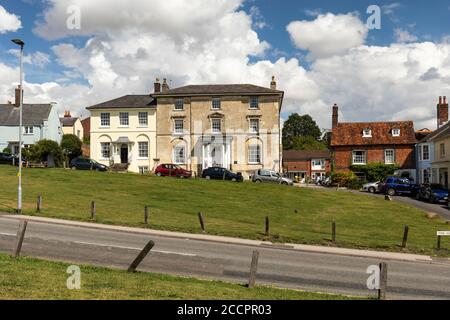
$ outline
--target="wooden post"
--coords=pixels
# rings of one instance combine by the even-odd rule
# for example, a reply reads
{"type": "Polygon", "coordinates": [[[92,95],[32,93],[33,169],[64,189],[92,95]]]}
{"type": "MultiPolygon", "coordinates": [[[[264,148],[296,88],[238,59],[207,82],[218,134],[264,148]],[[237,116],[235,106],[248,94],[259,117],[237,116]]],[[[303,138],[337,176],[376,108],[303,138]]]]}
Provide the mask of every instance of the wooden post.
{"type": "Polygon", "coordinates": [[[406,248],[408,236],[409,231],[409,227],[407,226],[404,227],[404,232],[402,244],[402,248],[406,248]]]}
{"type": "Polygon", "coordinates": [[[21,255],[20,254],[22,247],[23,242],[25,235],[26,230],[28,221],[21,221],[19,225],[19,229],[17,233],[16,240],[16,244],[15,248],[14,257],[17,258],[21,255]]]}
{"type": "Polygon", "coordinates": [[[265,221],[265,232],[266,236],[269,236],[270,232],[269,218],[270,217],[266,216],[265,221]]]}
{"type": "Polygon", "coordinates": [[[95,201],[92,201],[91,204],[91,220],[95,220],[96,214],[96,205],[95,201]]]}
{"type": "Polygon", "coordinates": [[[203,216],[201,212],[199,212],[198,215],[199,220],[201,228],[204,233],[206,232],[205,229],[204,220],[203,216]]]}
{"type": "Polygon", "coordinates": [[[378,293],[378,299],[381,300],[386,300],[387,282],[387,267],[388,269],[387,263],[383,262],[384,263],[380,263],[380,287],[378,293]]]}
{"type": "Polygon", "coordinates": [[[226,173],[224,170],[223,175],[223,181],[225,181],[225,177],[226,173]]]}
{"type": "Polygon", "coordinates": [[[149,213],[148,209],[149,211],[149,206],[146,205],[144,211],[144,224],[148,224],[148,219],[149,213]]]}
{"type": "Polygon", "coordinates": [[[337,186],[336,192],[337,191],[339,191],[340,185],[339,183],[337,186]]]}
{"type": "Polygon", "coordinates": [[[41,211],[42,203],[42,197],[40,194],[37,198],[37,204],[36,211],[39,212],[41,211]]]}
{"type": "Polygon", "coordinates": [[[252,288],[255,286],[256,280],[257,269],[259,257],[259,251],[255,250],[253,253],[250,271],[250,275],[249,279],[248,288],[252,288]]]}
{"type": "Polygon", "coordinates": [[[441,236],[438,236],[437,239],[437,249],[440,250],[441,248],[441,236]]]}
{"type": "Polygon", "coordinates": [[[131,273],[137,272],[136,271],[136,269],[143,260],[154,246],[155,244],[151,239],[131,264],[128,269],[127,271],[131,273]]]}
{"type": "Polygon", "coordinates": [[[332,223],[332,243],[335,244],[336,244],[336,223],[334,220],[332,223]]]}

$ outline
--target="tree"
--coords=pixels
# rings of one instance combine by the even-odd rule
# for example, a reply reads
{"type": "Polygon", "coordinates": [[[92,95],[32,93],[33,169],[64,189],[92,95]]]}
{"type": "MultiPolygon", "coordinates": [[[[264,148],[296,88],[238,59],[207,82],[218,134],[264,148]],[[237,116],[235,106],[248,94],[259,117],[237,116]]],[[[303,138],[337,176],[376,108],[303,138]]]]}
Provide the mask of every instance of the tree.
{"type": "Polygon", "coordinates": [[[61,147],[55,141],[51,140],[47,140],[43,139],[45,140],[41,140],[34,145],[29,148],[30,158],[34,161],[40,161],[44,162],[53,159],[57,166],[61,164],[63,157],[63,153],[61,147]]]}
{"type": "Polygon", "coordinates": [[[8,147],[7,147],[3,149],[3,153],[11,154],[12,153],[10,148],[8,147]]]}
{"type": "Polygon", "coordinates": [[[317,124],[310,115],[305,115],[301,116],[297,113],[293,113],[295,114],[291,114],[284,124],[282,135],[282,141],[284,150],[289,150],[293,149],[293,139],[296,137],[311,137],[317,141],[320,141],[321,137],[321,131],[317,124]]]}
{"type": "Polygon", "coordinates": [[[327,132],[323,135],[322,140],[323,144],[328,148],[330,148],[331,144],[332,133],[333,132],[329,131],[327,132]]]}
{"type": "Polygon", "coordinates": [[[292,140],[291,149],[294,150],[310,150],[308,151],[317,150],[327,150],[327,146],[322,142],[317,140],[312,137],[308,136],[297,136],[299,137],[294,137],[292,140]]]}
{"type": "Polygon", "coordinates": [[[71,134],[66,134],[62,136],[61,147],[65,158],[70,161],[73,159],[82,155],[82,143],[80,139],[75,135],[71,134]]]}

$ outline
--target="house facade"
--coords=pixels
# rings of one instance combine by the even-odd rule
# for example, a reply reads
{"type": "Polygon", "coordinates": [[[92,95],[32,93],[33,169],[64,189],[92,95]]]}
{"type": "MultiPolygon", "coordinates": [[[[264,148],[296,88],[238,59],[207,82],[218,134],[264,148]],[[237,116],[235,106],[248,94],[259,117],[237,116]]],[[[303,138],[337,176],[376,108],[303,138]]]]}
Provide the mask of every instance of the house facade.
{"type": "Polygon", "coordinates": [[[333,163],[334,171],[339,172],[345,172],[354,171],[357,176],[364,179],[361,173],[357,170],[358,166],[363,166],[372,163],[397,164],[400,168],[398,174],[414,179],[416,175],[415,146],[417,142],[415,134],[413,121],[377,122],[368,122],[340,123],[338,114],[339,110],[337,105],[333,106],[331,151],[333,155],[333,163]]]}
{"type": "Polygon", "coordinates": [[[321,151],[304,151],[290,150],[288,151],[283,151],[283,170],[286,175],[293,180],[297,178],[302,183],[306,182],[309,179],[315,180],[318,177],[323,177],[331,172],[331,154],[329,150],[321,151]]]}
{"type": "MultiPolygon", "coordinates": [[[[45,139],[52,140],[60,144],[62,136],[62,131],[56,106],[49,104],[25,104],[23,106],[23,132],[22,130],[23,145],[25,148],[35,144],[39,141],[45,139]]],[[[20,89],[16,87],[16,98],[15,103],[0,104],[0,152],[6,148],[10,149],[12,153],[19,154],[19,123],[20,89]]]]}
{"type": "Polygon", "coordinates": [[[165,81],[160,92],[158,83],[155,84],[155,92],[152,96],[157,100],[157,155],[158,163],[175,163],[198,174],[204,169],[215,166],[223,167],[236,172],[241,172],[246,178],[256,170],[264,168],[281,172],[280,114],[284,93],[276,89],[276,83],[274,77],[268,88],[247,84],[217,85],[192,85],[170,90],[165,81]]]}
{"type": "Polygon", "coordinates": [[[70,111],[66,111],[63,117],[60,118],[63,134],[71,134],[76,136],[82,141],[83,141],[84,133],[83,127],[80,118],[71,116],[70,111]]]}
{"type": "Polygon", "coordinates": [[[156,151],[156,101],[148,95],[129,95],[86,108],[91,112],[90,123],[90,154],[91,158],[105,165],[110,166],[117,164],[125,165],[129,171],[139,173],[146,173],[153,169],[155,165],[156,151]]]}

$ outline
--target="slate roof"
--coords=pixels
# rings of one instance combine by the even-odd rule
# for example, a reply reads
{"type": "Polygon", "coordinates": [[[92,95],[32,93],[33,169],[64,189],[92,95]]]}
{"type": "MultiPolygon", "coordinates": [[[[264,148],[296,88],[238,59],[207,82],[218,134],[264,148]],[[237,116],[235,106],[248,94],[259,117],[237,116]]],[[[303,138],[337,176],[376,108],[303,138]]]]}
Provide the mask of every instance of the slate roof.
{"type": "Polygon", "coordinates": [[[62,117],[61,116],[60,121],[63,127],[70,127],[74,126],[74,125],[78,119],[77,117],[62,117]]]}
{"type": "Polygon", "coordinates": [[[421,140],[418,142],[426,142],[433,141],[434,139],[446,137],[446,136],[450,135],[450,122],[448,122],[435,131],[431,133],[421,140]]]}
{"type": "Polygon", "coordinates": [[[283,94],[283,91],[275,90],[259,86],[248,84],[228,84],[226,85],[220,84],[216,85],[190,85],[172,89],[165,93],[159,93],[151,95],[156,97],[160,96],[197,95],[216,95],[235,94],[244,95],[263,94],[261,95],[270,94],[283,94]]]}
{"type": "Polygon", "coordinates": [[[316,159],[323,159],[321,158],[330,159],[331,155],[330,151],[326,150],[309,151],[303,150],[287,150],[283,151],[283,161],[298,161],[316,159]]]}
{"type": "Polygon", "coordinates": [[[156,107],[156,100],[151,97],[152,96],[146,95],[127,95],[122,97],[108,101],[95,105],[85,108],[89,110],[106,109],[118,109],[131,108],[129,109],[138,108],[143,108],[156,107]]]}
{"type": "Polygon", "coordinates": [[[339,123],[332,131],[331,147],[342,146],[357,146],[380,145],[395,145],[416,144],[417,142],[415,135],[414,125],[412,121],[399,121],[395,122],[381,122],[339,123]],[[363,137],[362,131],[367,129],[372,129],[372,137],[370,138],[363,137]],[[401,129],[400,137],[392,137],[392,129],[401,129]]]}
{"type": "MultiPolygon", "coordinates": [[[[28,126],[34,126],[42,125],[44,120],[47,120],[52,108],[52,104],[23,104],[23,125],[28,126]]],[[[19,126],[19,109],[13,104],[0,104],[0,126],[19,126]]]]}

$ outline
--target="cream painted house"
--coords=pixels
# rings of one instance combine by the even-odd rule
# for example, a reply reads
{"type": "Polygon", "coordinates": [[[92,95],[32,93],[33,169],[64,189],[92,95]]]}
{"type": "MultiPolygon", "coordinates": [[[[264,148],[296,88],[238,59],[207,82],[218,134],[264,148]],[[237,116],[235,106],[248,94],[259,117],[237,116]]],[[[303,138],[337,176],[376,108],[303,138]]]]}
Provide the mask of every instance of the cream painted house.
{"type": "Polygon", "coordinates": [[[156,101],[148,95],[129,95],[86,108],[91,112],[90,134],[91,158],[103,164],[110,166],[119,164],[125,166],[128,171],[139,173],[146,173],[152,170],[155,165],[156,149],[156,101]]]}
{"type": "Polygon", "coordinates": [[[430,135],[429,142],[434,144],[434,155],[433,160],[431,163],[431,171],[432,183],[436,183],[446,187],[446,188],[450,188],[449,180],[450,162],[450,122],[449,122],[430,135]]]}
{"type": "Polygon", "coordinates": [[[226,168],[235,172],[241,172],[246,178],[256,170],[263,168],[271,169],[281,172],[280,115],[284,92],[276,90],[276,83],[274,77],[268,88],[246,84],[218,85],[191,85],[170,90],[165,80],[160,91],[158,80],[155,84],[155,92],[152,96],[157,102],[157,158],[160,163],[174,163],[200,174],[206,168],[216,166],[226,168]]]}
{"type": "Polygon", "coordinates": [[[65,111],[64,117],[60,118],[61,125],[63,133],[64,134],[69,134],[76,135],[82,142],[83,140],[83,133],[84,133],[82,124],[80,118],[74,117],[72,117],[69,111],[65,111]]]}

